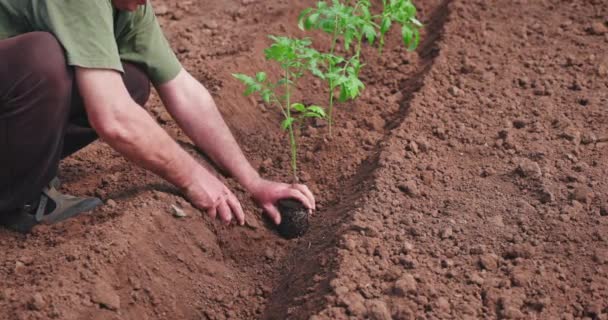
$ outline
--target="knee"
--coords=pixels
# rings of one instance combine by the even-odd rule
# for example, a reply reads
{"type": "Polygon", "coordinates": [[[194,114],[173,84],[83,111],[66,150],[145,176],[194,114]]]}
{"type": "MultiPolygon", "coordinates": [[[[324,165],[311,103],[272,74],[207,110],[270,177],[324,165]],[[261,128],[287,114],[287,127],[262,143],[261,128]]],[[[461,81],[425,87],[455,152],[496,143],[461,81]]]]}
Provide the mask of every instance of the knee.
{"type": "Polygon", "coordinates": [[[124,83],[134,101],[143,107],[149,99],[151,88],[149,79],[146,73],[141,70],[136,66],[132,64],[128,63],[123,63],[123,67],[124,71],[123,79],[124,83]]]}
{"type": "Polygon", "coordinates": [[[20,45],[22,54],[21,59],[23,66],[28,72],[30,76],[29,80],[36,84],[41,85],[46,89],[57,95],[71,94],[73,79],[73,73],[72,69],[68,67],[63,47],[51,33],[45,32],[32,32],[23,35],[20,39],[20,45]]]}

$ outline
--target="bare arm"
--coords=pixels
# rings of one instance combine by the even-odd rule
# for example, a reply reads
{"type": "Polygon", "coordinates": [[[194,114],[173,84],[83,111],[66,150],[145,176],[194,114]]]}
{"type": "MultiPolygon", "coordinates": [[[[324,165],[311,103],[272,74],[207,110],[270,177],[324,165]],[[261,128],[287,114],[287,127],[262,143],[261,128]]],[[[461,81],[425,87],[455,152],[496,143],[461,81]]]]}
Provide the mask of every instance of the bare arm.
{"type": "Polygon", "coordinates": [[[161,98],[169,111],[179,125],[201,150],[223,169],[231,174],[245,188],[250,189],[255,182],[261,178],[245,157],[219,112],[213,99],[205,87],[184,70],[174,79],[157,88],[161,98]]]}
{"type": "Polygon", "coordinates": [[[203,85],[195,79],[186,71],[182,70],[176,78],[157,88],[161,98],[169,111],[178,124],[200,149],[204,152],[218,165],[228,172],[248,190],[276,223],[280,223],[281,217],[275,205],[278,200],[286,198],[293,198],[300,201],[312,211],[315,207],[314,196],[305,185],[290,185],[268,181],[261,178],[257,172],[247,160],[223,119],[212,97],[203,85]]]}
{"type": "Polygon", "coordinates": [[[90,123],[102,139],[128,159],[160,176],[186,192],[186,194],[199,208],[207,210],[214,218],[217,213],[225,221],[229,222],[232,218],[233,211],[241,223],[244,221],[242,210],[233,194],[229,192],[219,180],[198,163],[174,141],[146,112],[132,100],[118,72],[110,70],[76,68],[76,80],[86,108],[90,123]]]}

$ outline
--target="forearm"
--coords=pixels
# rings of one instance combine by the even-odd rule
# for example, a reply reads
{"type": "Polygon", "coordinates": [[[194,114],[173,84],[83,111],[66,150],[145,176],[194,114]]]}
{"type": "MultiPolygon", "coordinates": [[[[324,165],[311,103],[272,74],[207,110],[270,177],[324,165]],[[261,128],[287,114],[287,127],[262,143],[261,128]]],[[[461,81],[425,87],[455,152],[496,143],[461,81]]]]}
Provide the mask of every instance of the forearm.
{"type": "Polygon", "coordinates": [[[180,90],[166,90],[161,87],[159,91],[163,100],[169,111],[179,125],[195,144],[219,166],[230,174],[246,188],[250,190],[252,185],[259,181],[259,176],[256,170],[250,165],[222,117],[208,91],[188,74],[184,73],[177,77],[187,77],[180,86],[180,90]]]}
{"type": "Polygon", "coordinates": [[[194,172],[199,172],[203,168],[186,152],[140,107],[134,103],[130,105],[115,107],[122,110],[114,113],[115,119],[104,119],[105,124],[97,125],[96,130],[102,139],[126,158],[140,166],[155,173],[179,188],[184,189],[188,187],[194,172]]]}
{"type": "Polygon", "coordinates": [[[211,175],[188,154],[138,105],[131,98],[118,72],[107,70],[76,68],[76,77],[80,92],[83,97],[89,121],[101,138],[128,159],[153,172],[180,188],[185,189],[191,184],[194,176],[206,178],[211,175]]]}

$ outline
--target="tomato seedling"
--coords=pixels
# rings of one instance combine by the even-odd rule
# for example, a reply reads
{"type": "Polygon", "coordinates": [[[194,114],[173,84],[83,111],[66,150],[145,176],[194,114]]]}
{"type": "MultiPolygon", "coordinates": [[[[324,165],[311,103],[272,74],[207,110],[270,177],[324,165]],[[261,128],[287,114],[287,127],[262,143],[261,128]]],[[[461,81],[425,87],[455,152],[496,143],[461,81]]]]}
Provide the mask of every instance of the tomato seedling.
{"type": "Polygon", "coordinates": [[[323,55],[327,69],[326,73],[313,73],[318,77],[326,81],[329,88],[329,102],[328,113],[329,135],[332,135],[334,101],[336,97],[336,89],[339,89],[339,102],[356,99],[365,87],[364,83],[358,78],[362,67],[361,56],[363,39],[373,46],[379,37],[378,45],[380,53],[384,45],[385,35],[395,23],[401,24],[403,41],[409,50],[413,50],[419,45],[419,28],[423,26],[416,18],[416,9],[410,0],[383,0],[383,10],[381,14],[375,15],[371,13],[371,4],[370,0],[347,1],[343,3],[338,0],[332,0],[331,5],[324,1],[318,2],[316,8],[307,8],[300,15],[298,19],[299,27],[303,30],[319,29],[333,36],[329,54],[323,55]],[[346,59],[335,56],[338,40],[342,40],[345,51],[354,53],[351,57],[346,59]]]}
{"type": "Polygon", "coordinates": [[[246,88],[244,94],[248,96],[255,93],[260,95],[264,102],[279,108],[284,118],[281,124],[281,129],[288,131],[291,155],[291,167],[294,180],[298,182],[297,167],[297,144],[294,127],[295,124],[306,118],[323,118],[327,115],[322,107],[314,105],[307,106],[303,103],[292,103],[292,96],[297,80],[301,78],[307,70],[312,70],[316,73],[320,73],[319,64],[321,60],[321,53],[312,48],[310,39],[295,39],[287,37],[269,36],[274,41],[265,51],[266,60],[277,62],[282,70],[282,75],[275,81],[271,80],[266,72],[259,72],[253,77],[243,74],[233,74],[233,76],[245,84],[246,88]]]}

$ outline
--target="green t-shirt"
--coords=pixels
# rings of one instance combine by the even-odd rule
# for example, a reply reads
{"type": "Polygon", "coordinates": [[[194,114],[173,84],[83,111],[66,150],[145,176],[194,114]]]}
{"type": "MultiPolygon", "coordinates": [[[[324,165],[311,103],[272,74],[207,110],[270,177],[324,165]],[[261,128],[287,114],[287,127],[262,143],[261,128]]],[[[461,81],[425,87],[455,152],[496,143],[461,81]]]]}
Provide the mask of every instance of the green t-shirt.
{"type": "Polygon", "coordinates": [[[182,68],[179,62],[163,34],[150,3],[142,6],[135,12],[120,11],[114,8],[110,0],[0,0],[0,40],[33,31],[44,31],[52,33],[58,40],[66,51],[67,65],[91,68],[111,69],[123,72],[121,60],[137,64],[144,69],[154,84],[162,84],[174,78],[182,68]]]}

